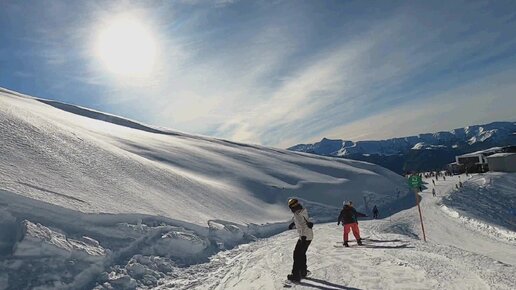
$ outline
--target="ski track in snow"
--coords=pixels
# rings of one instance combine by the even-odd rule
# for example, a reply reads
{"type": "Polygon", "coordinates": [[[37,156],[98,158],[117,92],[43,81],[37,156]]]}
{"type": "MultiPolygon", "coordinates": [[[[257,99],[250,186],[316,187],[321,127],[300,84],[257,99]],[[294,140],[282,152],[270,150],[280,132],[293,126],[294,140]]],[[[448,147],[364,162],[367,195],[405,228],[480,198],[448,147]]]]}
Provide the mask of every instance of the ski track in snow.
{"type": "MultiPolygon", "coordinates": [[[[420,236],[420,226],[416,208],[409,209],[382,220],[360,221],[362,236],[369,236],[365,247],[355,246],[348,248],[335,246],[342,240],[342,227],[331,224],[320,224],[315,226],[314,239],[307,253],[309,269],[312,273],[310,277],[297,284],[291,284],[289,289],[516,289],[515,269],[516,261],[516,245],[508,241],[498,241],[483,233],[467,227],[458,219],[452,218],[441,210],[441,198],[454,193],[454,186],[458,181],[457,177],[451,177],[446,180],[437,182],[441,195],[435,198],[431,196],[431,188],[427,189],[421,193],[423,199],[421,203],[428,241],[427,243],[410,236],[420,236]]],[[[286,276],[290,271],[292,262],[292,253],[297,237],[295,232],[289,231],[276,236],[241,246],[229,251],[220,252],[211,258],[210,262],[183,269],[179,277],[164,282],[158,289],[283,289],[286,276]]]]}

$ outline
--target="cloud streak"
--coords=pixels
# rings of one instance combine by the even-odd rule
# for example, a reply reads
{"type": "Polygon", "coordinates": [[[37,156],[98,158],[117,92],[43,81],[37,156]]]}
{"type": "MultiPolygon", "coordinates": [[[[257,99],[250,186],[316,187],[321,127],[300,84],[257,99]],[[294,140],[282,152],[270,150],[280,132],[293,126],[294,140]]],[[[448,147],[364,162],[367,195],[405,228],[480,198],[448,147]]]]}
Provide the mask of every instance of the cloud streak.
{"type": "Polygon", "coordinates": [[[482,124],[497,120],[515,121],[516,98],[513,97],[516,89],[516,69],[509,69],[485,78],[473,80],[470,82],[438,94],[431,94],[422,100],[418,99],[367,118],[360,119],[345,125],[330,129],[321,134],[330,138],[343,138],[347,140],[366,140],[408,136],[428,132],[447,131],[458,127],[462,127],[473,124],[482,124]]]}
{"type": "Polygon", "coordinates": [[[470,1],[377,3],[373,5],[360,1],[294,2],[203,1],[169,2],[114,3],[101,1],[82,4],[80,19],[72,12],[79,8],[64,1],[39,9],[54,21],[37,25],[38,37],[27,37],[41,48],[37,53],[46,61],[46,70],[56,74],[60,86],[53,89],[63,95],[80,95],[82,99],[74,103],[89,106],[88,96],[95,95],[95,108],[187,132],[209,135],[241,141],[284,147],[317,140],[323,137],[358,139],[373,139],[462,126],[469,123],[486,122],[508,118],[508,109],[513,103],[508,94],[514,72],[510,69],[516,62],[515,4],[510,2],[487,3],[470,1]],[[99,28],[120,12],[133,13],[152,27],[160,47],[160,63],[152,76],[144,79],[121,79],[107,73],[99,64],[91,48],[99,28]],[[461,108],[467,108],[477,114],[460,113],[461,108]],[[401,125],[411,123],[410,129],[400,130],[401,125]],[[439,119],[447,115],[446,123],[439,119]]]}

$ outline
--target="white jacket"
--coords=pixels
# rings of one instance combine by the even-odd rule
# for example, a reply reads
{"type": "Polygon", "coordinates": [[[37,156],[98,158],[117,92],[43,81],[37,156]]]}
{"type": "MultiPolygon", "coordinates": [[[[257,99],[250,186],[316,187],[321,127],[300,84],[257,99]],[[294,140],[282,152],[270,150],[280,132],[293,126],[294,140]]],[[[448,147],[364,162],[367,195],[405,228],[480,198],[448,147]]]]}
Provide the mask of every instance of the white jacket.
{"type": "Polygon", "coordinates": [[[305,235],[308,241],[313,239],[313,229],[309,228],[307,224],[310,220],[306,208],[302,208],[300,211],[296,211],[294,214],[293,219],[294,222],[300,238],[305,235]]]}

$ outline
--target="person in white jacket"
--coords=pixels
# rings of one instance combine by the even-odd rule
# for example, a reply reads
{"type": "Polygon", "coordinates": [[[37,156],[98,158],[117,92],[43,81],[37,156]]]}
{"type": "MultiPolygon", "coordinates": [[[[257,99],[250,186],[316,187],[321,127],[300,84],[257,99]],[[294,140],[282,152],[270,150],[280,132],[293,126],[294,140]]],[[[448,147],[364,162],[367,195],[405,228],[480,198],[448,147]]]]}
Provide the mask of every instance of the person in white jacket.
{"type": "Polygon", "coordinates": [[[287,276],[288,280],[295,281],[299,281],[303,278],[306,277],[308,272],[306,262],[306,252],[313,238],[313,223],[310,222],[307,209],[302,207],[302,206],[297,199],[289,199],[288,203],[289,207],[293,213],[293,222],[289,225],[289,229],[296,228],[299,235],[299,238],[296,244],[293,254],[293,266],[292,273],[287,276]]]}

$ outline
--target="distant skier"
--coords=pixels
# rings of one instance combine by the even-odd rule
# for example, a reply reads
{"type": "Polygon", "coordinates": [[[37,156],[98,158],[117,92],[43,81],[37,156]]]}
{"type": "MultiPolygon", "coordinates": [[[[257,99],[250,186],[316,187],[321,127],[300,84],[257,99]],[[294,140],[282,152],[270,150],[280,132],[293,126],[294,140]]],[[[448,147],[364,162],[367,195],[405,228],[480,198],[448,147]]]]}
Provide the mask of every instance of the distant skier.
{"type": "Polygon", "coordinates": [[[343,244],[345,247],[349,247],[348,242],[348,236],[351,229],[356,240],[358,245],[362,245],[362,242],[358,225],[357,217],[366,217],[367,215],[356,211],[353,207],[351,201],[345,201],[343,204],[343,208],[338,218],[338,226],[342,222],[344,226],[343,239],[343,244]]]}
{"type": "Polygon", "coordinates": [[[432,182],[435,187],[435,181],[436,180],[432,179],[432,182]]]}
{"type": "Polygon", "coordinates": [[[289,199],[288,203],[289,207],[293,213],[293,222],[289,225],[289,229],[296,228],[299,235],[299,238],[296,244],[293,254],[293,266],[292,273],[287,276],[287,279],[291,281],[297,282],[306,277],[308,272],[306,262],[307,264],[306,253],[308,248],[313,238],[313,223],[310,222],[307,209],[302,207],[302,206],[297,199],[289,199]]]}
{"type": "Polygon", "coordinates": [[[432,190],[432,194],[435,198],[436,195],[436,192],[434,187],[432,190]]]}
{"type": "Polygon", "coordinates": [[[373,218],[376,219],[377,219],[379,215],[379,211],[376,205],[373,207],[373,218]]]}

